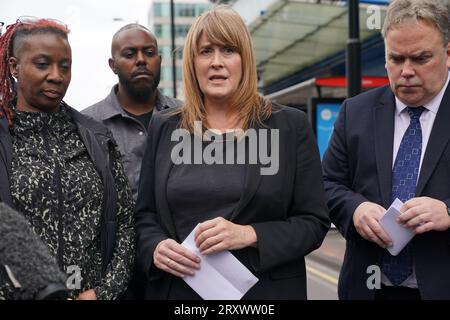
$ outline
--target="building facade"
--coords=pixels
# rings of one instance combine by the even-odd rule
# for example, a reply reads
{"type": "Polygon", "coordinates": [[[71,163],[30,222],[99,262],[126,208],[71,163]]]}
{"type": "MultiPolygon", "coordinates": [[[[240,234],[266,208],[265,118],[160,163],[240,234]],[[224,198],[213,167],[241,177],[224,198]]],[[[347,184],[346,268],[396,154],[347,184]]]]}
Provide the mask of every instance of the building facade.
{"type": "Polygon", "coordinates": [[[149,11],[149,26],[157,38],[160,53],[162,57],[161,75],[161,79],[159,87],[163,94],[174,96],[173,88],[172,59],[174,53],[176,60],[177,99],[183,99],[183,94],[181,85],[182,69],[181,67],[183,47],[186,35],[195,18],[208,9],[212,5],[210,1],[206,0],[174,0],[174,7],[175,37],[175,45],[176,49],[172,53],[171,42],[171,23],[170,0],[154,0],[149,11]]]}

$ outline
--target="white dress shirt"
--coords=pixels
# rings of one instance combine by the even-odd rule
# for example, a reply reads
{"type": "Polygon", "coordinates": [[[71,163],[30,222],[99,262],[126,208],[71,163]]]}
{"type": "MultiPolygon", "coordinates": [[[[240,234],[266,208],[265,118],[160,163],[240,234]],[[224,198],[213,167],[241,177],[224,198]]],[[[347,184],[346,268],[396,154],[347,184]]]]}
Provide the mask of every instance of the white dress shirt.
{"type": "MultiPolygon", "coordinates": [[[[449,73],[446,82],[437,95],[429,102],[423,106],[425,109],[419,118],[422,131],[422,147],[421,158],[419,168],[419,175],[420,177],[420,172],[430,135],[435,119],[443,97],[448,85],[450,77],[450,71],[449,73]]],[[[395,99],[396,107],[395,113],[393,151],[393,159],[392,168],[393,168],[402,138],[410,124],[410,117],[406,109],[408,107],[396,97],[395,99]]],[[[413,273],[400,285],[403,286],[413,288],[417,288],[417,280],[415,274],[415,270],[413,267],[413,273]]],[[[385,285],[390,286],[392,285],[388,278],[382,272],[381,282],[385,285]]]]}

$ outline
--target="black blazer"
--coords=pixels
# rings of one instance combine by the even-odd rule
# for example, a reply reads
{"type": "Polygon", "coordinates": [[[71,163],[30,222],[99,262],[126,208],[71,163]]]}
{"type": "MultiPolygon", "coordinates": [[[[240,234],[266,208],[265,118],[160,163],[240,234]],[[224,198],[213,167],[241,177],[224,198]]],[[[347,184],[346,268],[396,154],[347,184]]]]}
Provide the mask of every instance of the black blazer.
{"type": "MultiPolygon", "coordinates": [[[[306,299],[306,281],[304,256],[321,245],[330,224],[324,196],[319,156],[313,133],[304,113],[295,109],[275,105],[272,116],[264,123],[266,127],[279,129],[279,170],[277,174],[260,176],[260,165],[248,165],[245,181],[244,192],[230,220],[235,223],[244,225],[251,224],[257,233],[258,248],[249,248],[233,251],[234,255],[259,278],[259,282],[245,295],[243,299],[306,299]]],[[[146,299],[167,299],[170,284],[174,277],[153,266],[153,252],[159,242],[167,238],[171,238],[179,241],[166,197],[166,191],[168,176],[172,166],[171,155],[172,147],[178,143],[170,141],[171,134],[179,125],[179,116],[167,116],[173,109],[152,116],[148,141],[143,160],[135,219],[137,231],[137,269],[147,280],[146,299]]]]}
{"type": "MultiPolygon", "coordinates": [[[[375,202],[386,208],[390,207],[395,105],[395,98],[388,85],[362,94],[344,102],[339,116],[336,122],[331,140],[323,161],[324,179],[331,219],[347,240],[345,257],[339,280],[339,298],[344,299],[373,299],[376,290],[368,290],[366,283],[368,278],[372,273],[366,273],[369,265],[379,265],[383,249],[374,243],[365,240],[357,233],[352,221],[353,212],[361,202],[368,201],[375,202]]],[[[435,120],[424,156],[415,196],[426,196],[444,201],[449,207],[450,203],[450,88],[447,88],[435,120]]],[[[414,264],[419,290],[423,299],[450,299],[450,230],[443,232],[429,232],[413,237],[414,264]]]]}

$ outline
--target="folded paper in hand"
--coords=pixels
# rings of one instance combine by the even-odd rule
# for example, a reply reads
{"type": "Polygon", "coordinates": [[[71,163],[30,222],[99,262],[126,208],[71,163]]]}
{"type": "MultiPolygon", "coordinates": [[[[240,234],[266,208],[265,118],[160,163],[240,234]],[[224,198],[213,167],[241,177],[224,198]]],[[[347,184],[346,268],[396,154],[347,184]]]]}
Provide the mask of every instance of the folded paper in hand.
{"type": "Polygon", "coordinates": [[[186,276],[182,279],[201,296],[205,300],[240,300],[242,297],[258,280],[243,264],[228,251],[225,251],[209,255],[202,255],[197,247],[195,243],[195,233],[196,227],[194,229],[182,244],[182,245],[201,258],[200,270],[196,270],[194,276],[186,276]]]}
{"type": "Polygon", "coordinates": [[[401,251],[415,235],[411,230],[407,228],[396,222],[396,218],[401,214],[400,210],[403,206],[403,202],[397,198],[394,201],[384,215],[380,220],[380,223],[382,227],[392,240],[393,244],[392,246],[387,248],[391,255],[397,256],[401,251]]]}

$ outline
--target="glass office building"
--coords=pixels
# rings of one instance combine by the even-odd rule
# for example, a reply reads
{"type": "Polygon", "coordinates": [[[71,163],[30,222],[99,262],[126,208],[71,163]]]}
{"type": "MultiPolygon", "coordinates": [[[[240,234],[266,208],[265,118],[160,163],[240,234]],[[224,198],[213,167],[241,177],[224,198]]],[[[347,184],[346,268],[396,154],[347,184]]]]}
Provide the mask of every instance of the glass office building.
{"type": "Polygon", "coordinates": [[[154,33],[158,40],[159,51],[162,57],[161,76],[160,86],[159,87],[163,94],[173,96],[172,54],[176,55],[176,69],[177,91],[177,98],[183,99],[183,94],[181,86],[181,80],[182,72],[181,67],[182,53],[185,37],[191,25],[197,16],[209,9],[212,4],[209,0],[174,0],[174,6],[175,28],[175,43],[176,49],[172,53],[171,42],[171,25],[170,0],[155,0],[149,10],[149,26],[154,33]]]}

